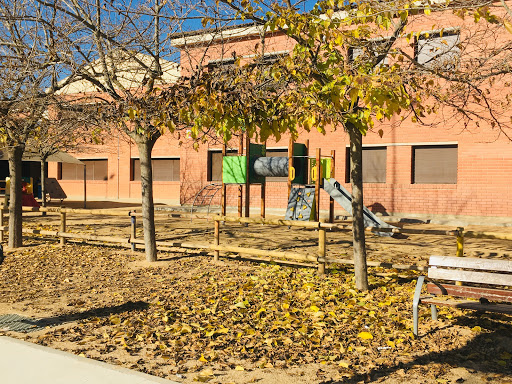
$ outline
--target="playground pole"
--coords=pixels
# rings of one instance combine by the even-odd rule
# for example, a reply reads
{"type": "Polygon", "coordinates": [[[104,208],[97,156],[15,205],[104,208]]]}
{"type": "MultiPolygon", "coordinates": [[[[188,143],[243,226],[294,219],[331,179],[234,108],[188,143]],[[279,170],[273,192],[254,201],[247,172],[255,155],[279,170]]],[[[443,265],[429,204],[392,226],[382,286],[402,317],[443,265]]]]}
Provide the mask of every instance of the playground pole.
{"type": "Polygon", "coordinates": [[[249,151],[250,143],[250,137],[246,131],[245,149],[246,161],[246,172],[245,193],[245,217],[249,217],[250,215],[250,180],[249,175],[250,157],[249,159],[250,153],[250,149],[249,151]]]}
{"type": "MultiPolygon", "coordinates": [[[[226,214],[226,183],[225,185],[222,178],[221,203],[221,213],[224,217],[226,214]]],[[[226,155],[226,143],[224,143],[222,147],[222,157],[224,158],[226,155]]],[[[223,175],[223,164],[221,164],[221,169],[223,175]]]]}
{"type": "MultiPolygon", "coordinates": [[[[243,201],[242,203],[243,195],[242,188],[243,188],[241,184],[239,184],[238,187],[238,218],[242,217],[242,207],[243,201]]],[[[239,138],[239,142],[238,155],[241,156],[243,155],[243,141],[244,143],[243,137],[243,133],[241,133],[239,138]]]]}
{"type": "Polygon", "coordinates": [[[294,153],[293,148],[294,141],[292,137],[291,136],[289,140],[288,151],[288,163],[289,167],[288,172],[288,178],[287,182],[288,188],[288,196],[290,196],[292,185],[292,181],[289,176],[292,174],[291,170],[293,166],[293,157],[294,153]]]}
{"type": "MultiPolygon", "coordinates": [[[[332,223],[334,222],[334,200],[331,195],[330,197],[329,206],[329,222],[332,223]]],[[[335,178],[335,150],[331,150],[331,177],[335,178]]]]}
{"type": "MultiPolygon", "coordinates": [[[[262,184],[261,182],[261,197],[260,214],[261,218],[265,218],[265,209],[266,211],[265,202],[266,195],[265,197],[266,191],[266,180],[263,180],[262,184]]],[[[264,143],[265,153],[266,156],[266,140],[264,143]]]]}
{"type": "Polygon", "coordinates": [[[317,147],[316,154],[316,165],[315,163],[316,169],[315,191],[315,221],[319,221],[320,216],[319,211],[320,213],[320,190],[321,182],[320,184],[321,174],[321,149],[317,147]]]}

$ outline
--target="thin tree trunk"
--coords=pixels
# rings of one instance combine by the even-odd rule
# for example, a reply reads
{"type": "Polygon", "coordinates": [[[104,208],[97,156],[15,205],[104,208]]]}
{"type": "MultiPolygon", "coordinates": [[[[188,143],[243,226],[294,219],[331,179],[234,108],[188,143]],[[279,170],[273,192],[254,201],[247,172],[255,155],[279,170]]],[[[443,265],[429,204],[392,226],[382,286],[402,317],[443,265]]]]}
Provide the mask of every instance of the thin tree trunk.
{"type": "Polygon", "coordinates": [[[367,265],[366,257],[365,236],[363,209],[362,150],[362,134],[355,126],[349,126],[350,146],[350,177],[352,188],[352,205],[353,227],[353,247],[356,288],[360,290],[368,290],[367,265]]]}
{"type": "Polygon", "coordinates": [[[10,186],[9,209],[9,219],[8,246],[11,248],[16,248],[22,246],[22,158],[24,150],[23,146],[18,145],[10,148],[9,151],[9,160],[10,186]]]}
{"type": "Polygon", "coordinates": [[[142,197],[142,213],[144,240],[146,257],[146,261],[153,262],[157,260],[156,237],[154,214],[153,187],[153,183],[151,161],[151,153],[154,145],[154,141],[143,139],[137,142],[140,160],[141,187],[142,197]]]}

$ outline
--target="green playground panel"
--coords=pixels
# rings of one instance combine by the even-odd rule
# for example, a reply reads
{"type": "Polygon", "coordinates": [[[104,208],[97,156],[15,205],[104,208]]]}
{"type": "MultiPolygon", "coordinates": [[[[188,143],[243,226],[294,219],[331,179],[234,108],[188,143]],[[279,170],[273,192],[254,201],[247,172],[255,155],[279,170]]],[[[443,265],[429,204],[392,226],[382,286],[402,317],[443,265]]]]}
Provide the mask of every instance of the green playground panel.
{"type": "Polygon", "coordinates": [[[224,156],[223,159],[223,182],[226,184],[244,184],[246,181],[246,156],[224,156]]]}
{"type": "MultiPolygon", "coordinates": [[[[332,162],[332,159],[328,158],[324,158],[320,160],[321,164],[321,173],[320,177],[321,185],[324,178],[329,179],[333,177],[332,172],[331,166],[332,162]]],[[[314,182],[311,178],[311,173],[312,169],[316,167],[316,159],[310,159],[309,176],[310,174],[309,180],[311,184],[314,184],[314,182]]]]}
{"type": "Polygon", "coordinates": [[[303,157],[307,155],[307,148],[305,144],[297,143],[293,143],[293,152],[294,156],[293,161],[293,165],[295,169],[295,177],[292,181],[293,184],[303,184],[303,185],[307,184],[307,157],[303,157]]]}

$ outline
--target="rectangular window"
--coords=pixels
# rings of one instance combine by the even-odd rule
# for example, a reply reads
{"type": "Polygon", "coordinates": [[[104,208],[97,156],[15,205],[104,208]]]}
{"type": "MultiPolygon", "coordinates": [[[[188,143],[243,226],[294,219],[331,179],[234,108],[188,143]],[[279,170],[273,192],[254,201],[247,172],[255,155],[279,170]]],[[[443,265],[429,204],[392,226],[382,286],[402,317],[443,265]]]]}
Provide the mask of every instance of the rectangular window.
{"type": "MultiPolygon", "coordinates": [[[[222,151],[218,150],[210,150],[208,153],[208,164],[207,181],[218,182],[222,181],[222,151]]],[[[236,156],[238,152],[235,150],[227,150],[226,153],[227,156],[236,156]]]]}
{"type": "MultiPolygon", "coordinates": [[[[171,158],[169,159],[152,159],[152,165],[153,181],[180,181],[180,159],[171,158]]],[[[132,159],[131,170],[131,181],[141,181],[140,164],[140,159],[132,159]]]]}
{"type": "Polygon", "coordinates": [[[210,61],[207,66],[208,70],[208,72],[211,72],[215,70],[221,70],[221,72],[223,68],[228,68],[232,67],[235,63],[235,59],[233,58],[226,58],[228,59],[224,59],[214,60],[210,61]]]}
{"type": "Polygon", "coordinates": [[[455,69],[460,55],[460,49],[459,45],[460,41],[460,36],[458,32],[446,32],[442,33],[424,33],[417,39],[415,47],[415,58],[418,63],[430,68],[455,69]]]}
{"type": "Polygon", "coordinates": [[[458,149],[457,145],[433,145],[431,146],[419,146],[413,147],[413,162],[412,183],[419,184],[457,184],[457,163],[458,149]]]}
{"type": "MultiPolygon", "coordinates": [[[[362,152],[363,170],[363,183],[386,183],[386,173],[387,169],[386,165],[387,159],[387,147],[365,147],[362,152]]],[[[347,147],[346,164],[346,183],[350,183],[350,149],[347,147]]]]}
{"type": "MultiPolygon", "coordinates": [[[[81,161],[85,164],[86,168],[86,180],[90,181],[93,180],[101,180],[103,181],[108,180],[108,160],[106,159],[96,160],[98,159],[93,160],[81,159],[81,161]]],[[[59,178],[63,180],[83,180],[83,172],[84,170],[83,165],[66,163],[59,163],[58,172],[59,178]]]]}

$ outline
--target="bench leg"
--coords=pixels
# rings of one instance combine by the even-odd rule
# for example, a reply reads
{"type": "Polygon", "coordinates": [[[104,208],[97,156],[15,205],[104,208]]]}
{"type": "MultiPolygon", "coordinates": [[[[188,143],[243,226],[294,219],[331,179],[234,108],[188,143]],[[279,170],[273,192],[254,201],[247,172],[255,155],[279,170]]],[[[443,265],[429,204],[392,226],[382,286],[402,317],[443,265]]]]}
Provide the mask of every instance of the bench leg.
{"type": "Polygon", "coordinates": [[[420,301],[421,289],[425,278],[424,276],[420,276],[417,281],[415,292],[413,300],[413,333],[415,337],[418,337],[418,306],[420,301]]]}
{"type": "Polygon", "coordinates": [[[437,311],[436,305],[432,304],[431,305],[431,311],[432,319],[436,321],[438,320],[437,311]]]}

